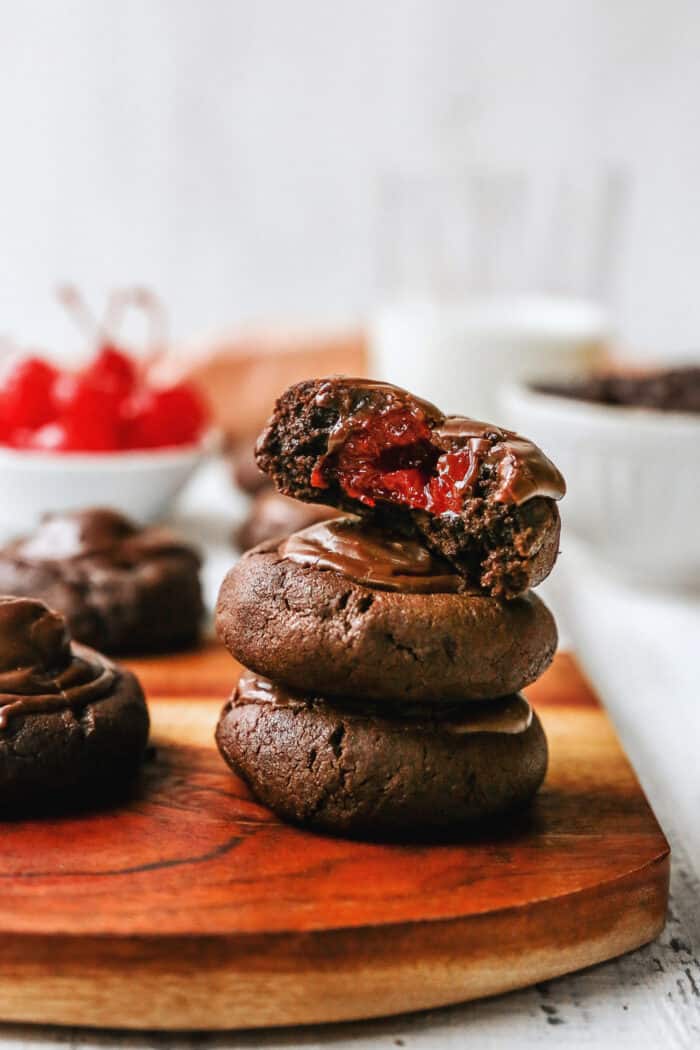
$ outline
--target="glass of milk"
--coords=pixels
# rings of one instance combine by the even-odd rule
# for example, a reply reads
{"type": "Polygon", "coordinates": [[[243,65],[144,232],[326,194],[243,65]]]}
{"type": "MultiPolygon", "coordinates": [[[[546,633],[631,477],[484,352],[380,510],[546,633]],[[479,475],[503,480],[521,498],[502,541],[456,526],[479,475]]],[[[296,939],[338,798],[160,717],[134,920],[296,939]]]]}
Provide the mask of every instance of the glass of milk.
{"type": "Polygon", "coordinates": [[[586,372],[602,361],[610,335],[609,306],[624,183],[615,172],[595,179],[520,172],[466,172],[393,177],[384,187],[379,218],[381,295],[370,325],[371,375],[405,387],[435,403],[445,412],[462,413],[499,422],[499,390],[508,382],[531,379],[560,379],[586,372]]]}

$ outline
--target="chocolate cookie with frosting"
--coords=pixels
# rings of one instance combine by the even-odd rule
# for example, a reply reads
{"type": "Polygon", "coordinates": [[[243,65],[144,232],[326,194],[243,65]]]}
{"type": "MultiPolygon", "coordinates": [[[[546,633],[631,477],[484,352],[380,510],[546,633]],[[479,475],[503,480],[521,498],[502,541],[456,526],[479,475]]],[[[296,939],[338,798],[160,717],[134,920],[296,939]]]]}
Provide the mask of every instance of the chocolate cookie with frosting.
{"type": "Polygon", "coordinates": [[[531,591],[507,602],[473,590],[451,563],[434,554],[417,539],[386,532],[350,517],[318,524],[282,540],[271,541],[249,552],[232,568],[221,586],[217,610],[217,630],[224,644],[243,665],[301,692],[331,697],[358,696],[380,701],[421,701],[438,706],[450,701],[489,700],[513,693],[535,680],[551,662],[557,645],[556,625],[547,607],[531,591]]]}
{"type": "Polygon", "coordinates": [[[143,758],[149,733],[149,715],[138,678],[86,647],[71,644],[65,620],[40,601],[19,597],[0,597],[0,813],[51,805],[67,796],[90,801],[102,790],[114,791],[133,777],[143,758]]]}
{"type": "Polygon", "coordinates": [[[496,702],[452,705],[438,711],[421,706],[377,708],[362,702],[297,695],[267,680],[245,671],[231,700],[223,710],[217,729],[217,742],[224,760],[248,783],[256,797],[284,819],[339,834],[378,837],[420,837],[489,820],[522,807],[532,798],[544,779],[547,763],[547,744],[540,722],[523,696],[508,696],[496,702]]]}
{"type": "Polygon", "coordinates": [[[565,483],[559,471],[535,444],[509,430],[459,416],[446,417],[438,408],[393,385],[361,379],[337,377],[300,382],[283,393],[257,445],[257,463],[283,493],[306,501],[337,506],[421,538],[436,553],[448,561],[475,587],[497,597],[512,598],[525,592],[549,575],[558,553],[560,522],[556,501],[565,494],[565,483]]]}
{"type": "Polygon", "coordinates": [[[167,528],[156,527],[140,528],[121,514],[105,508],[46,515],[35,533],[0,548],[0,593],[39,598],[65,616],[72,634],[78,641],[109,653],[140,653],[172,651],[194,644],[199,634],[203,612],[199,575],[200,561],[196,551],[167,528]]]}

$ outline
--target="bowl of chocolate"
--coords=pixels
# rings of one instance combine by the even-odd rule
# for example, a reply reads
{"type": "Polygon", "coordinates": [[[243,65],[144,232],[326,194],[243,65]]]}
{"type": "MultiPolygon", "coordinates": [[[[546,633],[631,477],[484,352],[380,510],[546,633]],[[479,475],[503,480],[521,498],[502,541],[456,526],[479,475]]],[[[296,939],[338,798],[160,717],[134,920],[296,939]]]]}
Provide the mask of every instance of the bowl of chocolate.
{"type": "Polygon", "coordinates": [[[223,759],[280,818],[324,832],[363,838],[418,838],[465,833],[463,829],[508,818],[528,805],[542,784],[547,768],[547,742],[539,719],[520,691],[546,671],[557,647],[554,617],[533,590],[552,570],[560,547],[558,501],[566,492],[561,472],[532,442],[509,430],[451,415],[393,385],[337,376],[296,384],[281,396],[257,445],[257,463],[281,494],[345,513],[287,536],[270,539],[247,552],[224,578],[217,605],[218,636],[245,670],[219,718],[216,739],[223,759]]]}
{"type": "Polygon", "coordinates": [[[565,526],[611,571],[630,583],[696,590],[700,585],[700,546],[697,539],[700,508],[700,365],[634,373],[606,372],[567,384],[523,384],[506,388],[503,397],[503,418],[508,424],[526,430],[545,450],[553,448],[569,482],[565,526]]]}

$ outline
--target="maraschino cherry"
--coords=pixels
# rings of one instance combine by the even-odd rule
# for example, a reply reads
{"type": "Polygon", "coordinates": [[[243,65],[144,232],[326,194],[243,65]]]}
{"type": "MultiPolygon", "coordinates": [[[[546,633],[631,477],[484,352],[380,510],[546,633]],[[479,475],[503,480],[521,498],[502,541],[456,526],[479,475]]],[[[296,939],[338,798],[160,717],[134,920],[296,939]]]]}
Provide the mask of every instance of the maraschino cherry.
{"type": "MultiPolygon", "coordinates": [[[[203,399],[192,385],[183,382],[169,386],[156,386],[149,381],[147,363],[131,357],[91,316],[82,300],[71,288],[62,291],[63,302],[89,332],[98,349],[89,363],[79,371],[62,371],[38,356],[25,357],[15,365],[0,384],[0,442],[17,448],[39,451],[64,452],[109,452],[188,445],[200,440],[208,422],[209,414],[203,399]]],[[[153,298],[140,289],[131,293],[119,292],[110,302],[107,312],[113,326],[129,304],[154,312],[153,298]]]]}

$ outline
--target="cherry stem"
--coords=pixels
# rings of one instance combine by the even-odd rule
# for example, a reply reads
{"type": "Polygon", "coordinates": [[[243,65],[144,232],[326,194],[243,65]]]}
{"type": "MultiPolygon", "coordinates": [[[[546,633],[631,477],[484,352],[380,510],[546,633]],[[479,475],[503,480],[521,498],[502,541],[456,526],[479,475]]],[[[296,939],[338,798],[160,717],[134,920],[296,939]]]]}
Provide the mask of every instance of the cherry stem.
{"type": "Polygon", "coordinates": [[[113,336],[117,335],[123,326],[125,317],[129,309],[137,309],[143,313],[147,321],[148,333],[145,351],[147,356],[153,359],[163,352],[167,344],[167,320],[162,302],[148,289],[141,287],[135,287],[113,291],[109,298],[102,327],[113,336]]]}
{"type": "Polygon", "coordinates": [[[56,293],[59,301],[73,319],[79,329],[89,341],[98,344],[105,339],[105,330],[88,307],[83,296],[75,286],[69,285],[62,285],[57,288],[56,293]]]}
{"type": "Polygon", "coordinates": [[[147,323],[147,338],[139,367],[143,368],[147,363],[152,365],[164,352],[167,345],[167,318],[162,302],[150,290],[138,286],[125,289],[117,289],[110,294],[101,323],[88,307],[80,291],[73,285],[62,285],[57,288],[58,299],[71,316],[88,341],[98,346],[111,342],[119,343],[119,335],[129,308],[143,312],[147,323]]]}

